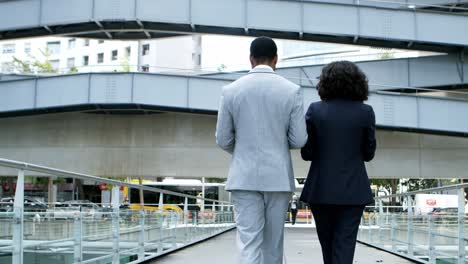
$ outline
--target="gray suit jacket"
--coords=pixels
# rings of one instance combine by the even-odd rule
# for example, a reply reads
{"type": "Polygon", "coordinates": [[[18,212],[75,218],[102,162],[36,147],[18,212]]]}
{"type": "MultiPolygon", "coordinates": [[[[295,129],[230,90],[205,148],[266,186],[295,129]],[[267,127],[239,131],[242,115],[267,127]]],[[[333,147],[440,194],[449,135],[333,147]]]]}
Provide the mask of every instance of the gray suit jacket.
{"type": "Polygon", "coordinates": [[[290,151],[291,148],[300,148],[306,144],[307,136],[303,105],[303,97],[300,87],[279,76],[268,66],[260,65],[251,70],[247,75],[224,87],[219,108],[216,135],[216,142],[223,149],[232,154],[232,158],[226,188],[228,190],[275,191],[283,191],[290,192],[295,190],[295,184],[290,151]]]}

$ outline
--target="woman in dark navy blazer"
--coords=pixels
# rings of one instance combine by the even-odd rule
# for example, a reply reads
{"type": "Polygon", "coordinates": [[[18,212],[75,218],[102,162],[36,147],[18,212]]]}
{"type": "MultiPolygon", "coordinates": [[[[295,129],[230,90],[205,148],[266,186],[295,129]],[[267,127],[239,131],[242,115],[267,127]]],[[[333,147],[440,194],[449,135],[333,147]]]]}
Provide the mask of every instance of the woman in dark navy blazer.
{"type": "Polygon", "coordinates": [[[346,61],[341,61],[328,64],[323,68],[317,88],[322,101],[310,104],[306,117],[308,140],[306,144],[301,150],[302,159],[311,162],[309,173],[300,199],[310,205],[315,220],[317,232],[322,249],[324,264],[351,264],[353,260],[358,229],[365,205],[372,203],[373,199],[370,184],[364,162],[372,161],[376,149],[375,128],[375,116],[372,107],[362,102],[368,100],[368,82],[366,76],[354,63],[346,61]]]}

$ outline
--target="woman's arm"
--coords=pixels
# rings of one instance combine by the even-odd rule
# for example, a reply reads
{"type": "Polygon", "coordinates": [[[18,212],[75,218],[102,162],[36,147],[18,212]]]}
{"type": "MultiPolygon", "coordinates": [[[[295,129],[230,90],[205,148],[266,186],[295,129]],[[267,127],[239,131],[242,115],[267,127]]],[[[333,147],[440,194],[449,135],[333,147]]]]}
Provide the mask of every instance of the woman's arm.
{"type": "Polygon", "coordinates": [[[374,157],[376,149],[375,127],[376,126],[375,115],[375,114],[371,106],[369,106],[370,110],[369,111],[369,116],[367,124],[364,131],[364,136],[363,141],[362,152],[364,161],[368,162],[372,160],[374,157]]]}

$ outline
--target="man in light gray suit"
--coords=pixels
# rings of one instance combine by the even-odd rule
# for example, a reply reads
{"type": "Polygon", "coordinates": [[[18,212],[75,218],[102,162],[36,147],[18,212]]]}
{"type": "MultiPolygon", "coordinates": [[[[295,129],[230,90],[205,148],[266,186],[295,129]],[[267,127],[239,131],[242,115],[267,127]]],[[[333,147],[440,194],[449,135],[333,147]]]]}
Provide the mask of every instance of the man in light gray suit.
{"type": "Polygon", "coordinates": [[[303,98],[300,88],[274,72],[278,58],[276,45],[272,39],[261,36],[253,41],[250,48],[250,59],[253,69],[245,76],[223,88],[217,123],[216,142],[223,149],[232,155],[226,189],[231,192],[236,218],[238,236],[237,241],[240,252],[240,264],[282,264],[283,254],[284,223],[288,204],[295,187],[290,148],[300,148],[305,145],[307,138],[303,106],[303,98]]]}

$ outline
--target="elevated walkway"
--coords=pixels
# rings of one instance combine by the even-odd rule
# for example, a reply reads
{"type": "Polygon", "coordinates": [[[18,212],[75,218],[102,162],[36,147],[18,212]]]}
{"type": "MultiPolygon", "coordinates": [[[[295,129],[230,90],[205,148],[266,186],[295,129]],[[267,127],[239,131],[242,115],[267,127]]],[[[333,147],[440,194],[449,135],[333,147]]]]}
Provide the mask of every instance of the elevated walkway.
{"type": "MultiPolygon", "coordinates": [[[[236,237],[235,238],[236,229],[211,239],[205,242],[160,258],[150,263],[167,264],[200,264],[211,263],[238,264],[237,258],[236,237]]],[[[300,227],[296,228],[286,228],[285,237],[285,255],[287,264],[299,264],[310,263],[319,264],[323,263],[320,246],[316,232],[314,228],[309,227],[303,228],[300,227]]],[[[358,244],[356,250],[354,263],[365,264],[385,263],[398,264],[408,264],[413,262],[407,260],[399,257],[364,245],[358,244]]]]}
{"type": "MultiPolygon", "coordinates": [[[[157,112],[163,111],[188,112],[196,112],[206,114],[215,114],[218,108],[222,87],[232,80],[210,77],[175,75],[139,73],[89,73],[15,80],[0,82],[0,116],[5,117],[46,113],[73,111],[110,112],[119,110],[157,112]]],[[[430,133],[463,136],[468,135],[468,125],[465,114],[468,110],[467,100],[462,98],[446,98],[423,93],[407,94],[390,92],[372,91],[368,103],[374,107],[378,126],[392,130],[415,131],[430,133]]],[[[304,95],[304,107],[319,99],[316,89],[311,85],[302,84],[304,95]]]]}
{"type": "Polygon", "coordinates": [[[0,2],[0,39],[7,39],[51,35],[59,35],[115,39],[140,39],[173,36],[178,34],[209,33],[253,36],[264,35],[281,38],[401,48],[441,51],[460,51],[468,46],[468,16],[461,14],[420,10],[403,3],[396,8],[387,6],[384,1],[361,1],[365,3],[353,1],[327,1],[227,0],[182,0],[170,1],[130,0],[70,0],[65,2],[60,0],[15,0],[0,2]]]}
{"type": "MultiPolygon", "coordinates": [[[[441,55],[406,58],[359,61],[355,63],[365,72],[368,79],[371,90],[410,90],[424,92],[424,88],[435,89],[453,89],[468,86],[468,60],[463,60],[459,55],[453,54],[448,55],[441,55]]],[[[316,64],[314,65],[303,65],[277,68],[277,72],[286,78],[295,83],[302,86],[310,86],[316,84],[324,64],[316,64]]],[[[217,73],[203,75],[207,76],[231,80],[236,80],[248,71],[240,71],[231,73],[217,73]]]]}

